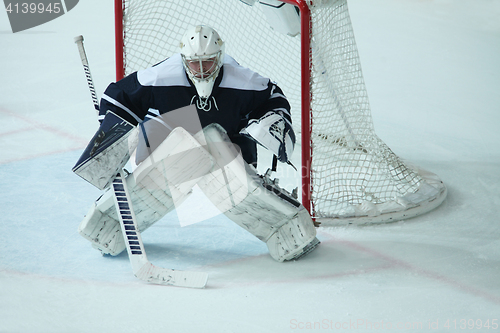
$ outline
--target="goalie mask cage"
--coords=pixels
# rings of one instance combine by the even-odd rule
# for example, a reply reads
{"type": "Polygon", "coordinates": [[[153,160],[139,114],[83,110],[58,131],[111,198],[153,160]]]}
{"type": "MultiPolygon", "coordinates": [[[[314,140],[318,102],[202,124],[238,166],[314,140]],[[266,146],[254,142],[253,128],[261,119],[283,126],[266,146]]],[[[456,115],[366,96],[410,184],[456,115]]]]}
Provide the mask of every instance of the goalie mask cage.
{"type": "Polygon", "coordinates": [[[251,6],[238,0],[115,0],[117,80],[135,71],[149,67],[178,52],[180,39],[188,27],[200,24],[210,25],[217,30],[226,45],[226,53],[234,57],[240,64],[276,81],[290,101],[295,132],[300,139],[296,147],[301,146],[302,202],[316,220],[324,225],[377,223],[398,220],[422,214],[438,206],[446,196],[446,188],[436,175],[402,161],[375,133],[367,94],[346,0],[282,0],[289,5],[294,5],[300,15],[300,33],[294,37],[272,29],[262,9],[265,5],[258,2],[251,6]]]}

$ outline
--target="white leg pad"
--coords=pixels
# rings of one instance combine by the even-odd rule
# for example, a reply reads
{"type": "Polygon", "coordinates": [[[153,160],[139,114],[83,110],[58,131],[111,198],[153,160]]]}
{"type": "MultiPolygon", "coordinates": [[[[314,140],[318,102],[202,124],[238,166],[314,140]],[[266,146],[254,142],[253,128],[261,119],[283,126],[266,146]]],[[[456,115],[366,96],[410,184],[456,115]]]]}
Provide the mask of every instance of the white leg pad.
{"type": "Polygon", "coordinates": [[[201,179],[198,185],[211,200],[217,208],[234,222],[248,231],[267,244],[271,255],[277,261],[291,260],[305,247],[315,239],[316,231],[311,218],[303,206],[289,195],[277,187],[266,183],[262,177],[258,175],[253,167],[243,162],[240,154],[235,157],[235,150],[223,129],[217,126],[210,126],[204,129],[209,151],[218,167],[209,174],[201,179]]]}
{"type": "Polygon", "coordinates": [[[319,242],[316,238],[316,230],[309,214],[303,206],[298,213],[289,221],[280,227],[266,242],[271,256],[276,260],[282,262],[282,261],[298,259],[302,255],[307,253],[319,244],[319,242]]]}
{"type": "Polygon", "coordinates": [[[125,244],[117,217],[112,196],[108,195],[112,192],[108,191],[94,203],[79,226],[78,231],[81,236],[92,242],[93,247],[100,250],[104,254],[119,255],[125,248],[125,244]],[[107,209],[103,206],[110,206],[112,209],[107,209]]]}
{"type": "MultiPolygon", "coordinates": [[[[167,138],[147,159],[143,161],[133,173],[128,175],[126,180],[130,193],[132,204],[140,231],[144,231],[181,203],[188,196],[189,192],[202,176],[206,174],[211,170],[213,163],[210,155],[191,135],[181,128],[175,128],[167,138]]],[[[91,208],[78,228],[79,233],[85,238],[91,241],[93,246],[105,254],[117,255],[125,249],[123,238],[116,210],[112,191],[107,191],[91,208]]]]}

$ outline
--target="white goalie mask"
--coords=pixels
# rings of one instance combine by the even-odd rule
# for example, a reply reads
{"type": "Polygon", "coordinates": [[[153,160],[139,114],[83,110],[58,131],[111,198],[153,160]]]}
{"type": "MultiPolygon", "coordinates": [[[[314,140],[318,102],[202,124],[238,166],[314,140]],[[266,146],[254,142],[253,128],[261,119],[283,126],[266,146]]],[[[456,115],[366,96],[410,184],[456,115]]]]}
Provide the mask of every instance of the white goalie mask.
{"type": "Polygon", "coordinates": [[[207,26],[199,25],[187,30],[181,40],[180,45],[182,59],[184,67],[188,76],[193,83],[199,96],[205,99],[209,97],[212,91],[216,79],[219,73],[223,63],[224,51],[224,44],[218,33],[212,28],[207,26]]]}

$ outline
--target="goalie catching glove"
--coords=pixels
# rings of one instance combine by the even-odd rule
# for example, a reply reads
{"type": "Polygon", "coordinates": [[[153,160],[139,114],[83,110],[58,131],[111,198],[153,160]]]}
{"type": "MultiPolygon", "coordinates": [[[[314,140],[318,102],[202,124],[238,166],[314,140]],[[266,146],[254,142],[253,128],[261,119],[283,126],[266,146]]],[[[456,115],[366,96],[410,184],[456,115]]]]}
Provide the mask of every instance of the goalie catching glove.
{"type": "Polygon", "coordinates": [[[289,161],[293,152],[295,141],[295,134],[290,122],[277,113],[270,111],[258,120],[250,120],[249,124],[239,132],[240,134],[248,137],[255,141],[272,152],[277,156],[279,161],[285,163],[289,161]]]}

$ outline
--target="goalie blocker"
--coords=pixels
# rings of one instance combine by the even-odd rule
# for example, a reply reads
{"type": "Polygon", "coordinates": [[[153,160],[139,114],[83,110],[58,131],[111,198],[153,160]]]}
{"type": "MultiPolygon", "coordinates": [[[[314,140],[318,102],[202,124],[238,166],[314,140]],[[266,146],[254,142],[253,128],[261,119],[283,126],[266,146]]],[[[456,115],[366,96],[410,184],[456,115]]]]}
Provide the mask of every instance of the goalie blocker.
{"type": "Polygon", "coordinates": [[[136,128],[128,122],[112,112],[108,112],[95,135],[91,140],[72,170],[76,174],[101,190],[109,186],[117,174],[127,162],[130,157],[130,152],[136,148],[138,139],[136,128]]]}
{"type": "MultiPolygon", "coordinates": [[[[139,230],[144,231],[185,200],[193,186],[197,184],[218,209],[238,225],[251,233],[267,244],[271,257],[280,262],[297,259],[313,250],[319,244],[313,222],[307,210],[288,192],[280,188],[266,177],[258,175],[253,167],[244,162],[239,151],[230,141],[222,127],[213,123],[194,136],[181,128],[176,128],[172,132],[133,173],[128,175],[125,180],[130,191],[131,200],[135,211],[139,230]],[[191,170],[194,175],[186,175],[184,170],[191,170]],[[174,153],[171,147],[176,147],[174,153]]],[[[117,215],[113,205],[113,197],[108,191],[93,205],[79,227],[79,234],[91,241],[93,246],[106,254],[117,255],[125,249],[117,215]]]]}

